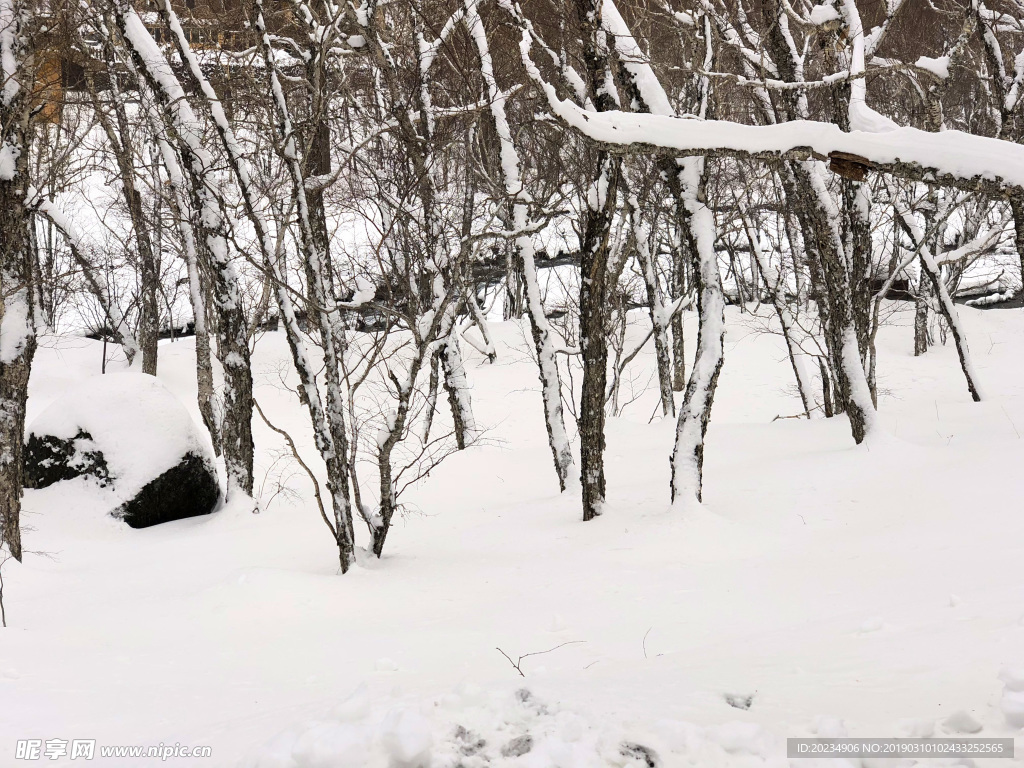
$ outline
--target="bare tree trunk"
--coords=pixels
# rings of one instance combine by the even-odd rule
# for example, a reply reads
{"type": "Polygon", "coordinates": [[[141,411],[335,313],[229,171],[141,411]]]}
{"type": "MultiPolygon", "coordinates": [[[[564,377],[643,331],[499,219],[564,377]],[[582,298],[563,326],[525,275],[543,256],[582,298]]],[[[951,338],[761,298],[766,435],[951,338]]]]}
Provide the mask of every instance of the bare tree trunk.
{"type": "Polygon", "coordinates": [[[142,197],[136,182],[134,147],[130,144],[131,136],[129,122],[117,83],[117,75],[110,66],[110,81],[112,85],[112,103],[117,122],[116,130],[102,109],[97,110],[119,167],[123,195],[131,219],[139,263],[140,289],[138,342],[142,352],[142,372],[156,376],[158,363],[159,315],[158,295],[160,286],[158,255],[154,248],[150,233],[151,223],[144,211],[142,197]]]}
{"type": "Polygon", "coordinates": [[[929,311],[927,298],[928,286],[923,266],[917,282],[917,289],[915,297],[914,340],[914,355],[919,356],[926,353],[929,345],[928,332],[928,323],[929,311]]]}
{"type": "Polygon", "coordinates": [[[924,246],[919,253],[923,270],[931,282],[934,291],[938,299],[940,309],[953,336],[958,355],[968,388],[972,398],[976,402],[980,402],[982,398],[977,375],[974,369],[967,345],[966,337],[959,319],[957,311],[943,279],[940,269],[928,249],[924,246]]]}
{"type": "Polygon", "coordinates": [[[437,406],[437,401],[440,378],[439,375],[439,366],[440,350],[436,350],[431,354],[431,359],[428,389],[425,408],[424,423],[422,442],[427,443],[429,439],[437,406]]]}
{"type": "Polygon", "coordinates": [[[607,321],[609,240],[621,167],[618,160],[602,152],[598,161],[598,171],[592,186],[581,248],[580,327],[579,335],[583,366],[579,424],[581,461],[581,481],[583,492],[583,518],[586,522],[600,515],[606,492],[604,465],[605,435],[605,396],[607,385],[608,350],[605,325],[607,321]]]}
{"type": "Polygon", "coordinates": [[[476,431],[476,424],[472,409],[468,383],[465,372],[465,368],[457,333],[457,323],[453,322],[450,330],[443,343],[440,358],[444,374],[444,386],[447,393],[453,418],[455,438],[458,449],[463,450],[471,443],[476,431]]]}
{"type": "Polygon", "coordinates": [[[1013,217],[1015,237],[1014,238],[1015,248],[1018,255],[1021,271],[1021,280],[1022,284],[1021,291],[1024,295],[1024,189],[1015,187],[1009,195],[1009,201],[1013,217]]]}
{"type": "MultiPolygon", "coordinates": [[[[93,73],[87,66],[84,71],[85,82],[95,113],[107,139],[118,169],[121,191],[131,221],[136,250],[140,288],[138,330],[134,337],[136,348],[126,350],[127,361],[132,364],[136,352],[141,351],[143,374],[156,375],[157,369],[159,330],[159,275],[158,250],[154,247],[151,235],[151,221],[144,211],[137,181],[135,148],[132,143],[130,126],[120,85],[112,42],[108,36],[103,45],[103,55],[110,97],[102,101],[93,73]],[[113,121],[108,110],[113,111],[113,121]]],[[[101,290],[83,253],[78,261],[87,270],[86,276],[102,304],[110,304],[105,291],[101,290]]],[[[86,50],[88,44],[79,40],[79,46],[86,50]]],[[[114,327],[114,334],[123,336],[123,332],[114,327]]]]}
{"type": "Polygon", "coordinates": [[[653,332],[659,383],[659,389],[663,416],[675,416],[675,411],[670,343],[668,336],[670,322],[655,268],[654,258],[650,248],[649,236],[641,220],[638,202],[625,189],[627,200],[626,208],[630,219],[632,234],[646,289],[653,332]]]}
{"type": "Polygon", "coordinates": [[[20,517],[24,470],[22,457],[29,378],[36,346],[34,309],[33,260],[29,232],[32,222],[26,205],[30,132],[28,95],[29,85],[24,77],[23,22],[26,12],[12,0],[0,0],[0,59],[4,83],[0,96],[0,147],[7,158],[14,157],[14,171],[0,175],[0,328],[0,543],[5,543],[15,559],[22,560],[20,517]]]}
{"type": "Polygon", "coordinates": [[[832,219],[835,212],[822,179],[810,161],[790,163],[791,177],[783,176],[788,196],[804,231],[805,247],[813,246],[812,260],[816,256],[820,287],[819,311],[823,310],[822,323],[835,377],[835,406],[846,410],[855,442],[859,444],[875,423],[875,410],[870,388],[863,365],[855,322],[849,275],[841,237],[832,219]]]}
{"type": "Polygon", "coordinates": [[[565,427],[561,395],[561,383],[556,360],[555,340],[543,306],[535,260],[535,244],[531,235],[526,233],[529,223],[528,199],[523,188],[520,159],[507,118],[504,97],[495,78],[492,59],[484,27],[478,12],[478,0],[465,0],[466,22],[476,46],[484,85],[487,90],[490,115],[506,162],[501,163],[502,179],[512,207],[511,226],[517,234],[511,244],[510,262],[521,267],[524,297],[537,359],[546,429],[560,490],[564,491],[571,480],[574,467],[573,455],[565,427]]]}
{"type": "MultiPolygon", "coordinates": [[[[221,439],[228,479],[228,494],[236,488],[250,496],[253,490],[252,381],[247,325],[237,277],[228,252],[227,227],[221,205],[213,191],[214,186],[210,177],[212,159],[200,144],[201,128],[170,66],[164,58],[153,60],[150,52],[158,50],[135,10],[117,1],[115,11],[121,36],[129,47],[135,68],[153,94],[165,120],[168,133],[175,141],[182,158],[194,222],[193,227],[201,235],[195,238],[197,245],[202,244],[202,254],[209,266],[213,307],[216,314],[217,356],[224,373],[223,413],[221,421],[221,439]]],[[[166,6],[160,11],[167,16],[166,6]]]]}
{"type": "Polygon", "coordinates": [[[517,256],[517,251],[514,247],[509,247],[506,257],[506,289],[503,316],[505,320],[521,318],[524,310],[525,298],[523,268],[521,262],[517,256]]]}
{"type": "MultiPolygon", "coordinates": [[[[725,299],[715,248],[716,226],[714,216],[706,202],[706,160],[700,156],[683,159],[664,158],[660,163],[660,169],[672,195],[679,228],[686,236],[696,286],[699,321],[697,352],[677,421],[676,438],[671,458],[671,497],[674,502],[687,494],[693,494],[699,503],[702,498],[702,476],[705,440],[718,379],[724,361],[725,299]]],[[[606,31],[614,37],[618,64],[616,73],[637,110],[671,116],[674,111],[664,90],[642,55],[612,0],[608,0],[606,6],[606,31]]],[[[709,81],[705,77],[701,82],[700,116],[707,117],[712,107],[709,81]]],[[[710,26],[705,24],[705,68],[711,70],[714,62],[710,26]]]]}
{"type": "Polygon", "coordinates": [[[674,502],[691,493],[699,503],[702,499],[704,442],[709,422],[713,400],[724,359],[724,320],[725,302],[717,255],[714,249],[715,225],[713,214],[704,201],[706,175],[705,160],[690,158],[683,161],[679,179],[678,195],[680,214],[685,212],[692,253],[696,255],[693,271],[697,286],[699,325],[696,357],[677,422],[676,438],[671,459],[671,497],[674,502]]]}
{"type": "MultiPolygon", "coordinates": [[[[584,522],[600,516],[606,493],[604,460],[605,440],[605,403],[607,384],[608,351],[606,333],[609,293],[614,286],[609,284],[610,239],[621,174],[621,160],[602,150],[598,152],[595,174],[587,198],[587,208],[581,245],[580,307],[579,335],[583,370],[579,418],[581,477],[584,522]]],[[[611,87],[612,75],[606,34],[603,28],[603,6],[596,0],[576,0],[583,38],[583,56],[589,81],[590,94],[598,111],[618,109],[617,98],[611,87]]]]}
{"type": "MultiPolygon", "coordinates": [[[[685,368],[686,364],[685,357],[684,318],[682,309],[673,316],[671,323],[672,337],[672,363],[673,391],[678,392],[684,391],[686,385],[685,368]]],[[[682,257],[683,240],[680,234],[680,247],[677,251],[676,260],[673,270],[673,292],[678,299],[684,296],[688,288],[685,278],[686,273],[684,265],[685,261],[682,257]]]]}
{"type": "Polygon", "coordinates": [[[802,403],[808,418],[814,418],[819,406],[814,399],[812,380],[803,363],[804,356],[795,339],[796,325],[795,318],[786,300],[785,287],[781,271],[772,268],[767,258],[763,253],[754,233],[745,225],[745,230],[753,253],[778,318],[802,403]]]}
{"type": "MultiPolygon", "coordinates": [[[[208,293],[201,268],[193,229],[187,214],[187,191],[183,188],[184,180],[177,159],[170,145],[158,134],[156,140],[157,148],[169,176],[171,189],[169,203],[182,241],[189,282],[189,296],[193,311],[195,338],[197,387],[197,405],[204,423],[210,435],[216,457],[222,456],[221,428],[216,416],[214,404],[214,385],[206,297],[208,293]]],[[[154,125],[154,131],[160,130],[154,125]]]]}
{"type": "Polygon", "coordinates": [[[872,244],[870,215],[871,201],[870,187],[867,183],[842,179],[844,216],[848,230],[849,256],[849,282],[852,313],[862,363],[873,403],[877,398],[875,383],[871,373],[874,369],[872,359],[874,355],[873,342],[870,331],[871,319],[872,294],[869,282],[872,263],[872,244]]]}

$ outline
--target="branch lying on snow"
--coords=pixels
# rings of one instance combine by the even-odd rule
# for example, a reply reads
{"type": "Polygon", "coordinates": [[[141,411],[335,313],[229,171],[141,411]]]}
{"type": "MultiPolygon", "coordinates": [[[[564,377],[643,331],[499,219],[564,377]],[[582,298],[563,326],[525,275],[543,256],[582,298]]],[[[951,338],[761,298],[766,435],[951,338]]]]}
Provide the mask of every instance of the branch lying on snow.
{"type": "Polygon", "coordinates": [[[545,651],[527,653],[519,656],[517,661],[513,661],[510,656],[503,651],[500,647],[496,648],[509,662],[514,667],[521,677],[526,677],[521,668],[521,664],[524,659],[533,656],[547,654],[568,645],[585,643],[587,641],[567,641],[545,651]]]}

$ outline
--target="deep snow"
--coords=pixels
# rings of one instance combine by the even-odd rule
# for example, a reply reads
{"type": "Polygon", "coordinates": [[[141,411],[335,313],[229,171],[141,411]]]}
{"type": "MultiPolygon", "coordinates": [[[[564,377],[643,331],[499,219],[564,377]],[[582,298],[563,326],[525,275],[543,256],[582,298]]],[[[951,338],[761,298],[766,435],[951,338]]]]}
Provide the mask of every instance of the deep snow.
{"type": "MultiPolygon", "coordinates": [[[[305,768],[364,766],[554,766],[643,765],[620,749],[624,742],[652,748],[665,766],[785,765],[785,737],[818,733],[876,737],[947,732],[982,724],[981,736],[1016,735],[1000,706],[1013,691],[1013,668],[1024,666],[1024,441],[1024,313],[960,308],[987,402],[971,404],[951,344],[914,359],[910,314],[898,314],[879,334],[880,413],[890,438],[857,449],[844,420],[776,420],[800,409],[783,343],[729,308],[725,361],[708,440],[703,507],[668,509],[668,458],[675,424],[649,417],[657,405],[656,385],[608,426],[608,512],[592,523],[579,522],[578,499],[557,494],[533,363],[522,327],[495,323],[498,362],[489,366],[467,346],[474,408],[489,440],[449,460],[412,492],[416,508],[391,532],[385,557],[339,576],[332,542],[313,504],[278,494],[258,516],[242,501],[209,516],[135,531],[106,516],[110,495],[80,479],[25,494],[26,563],[3,566],[8,629],[0,631],[0,766],[30,764],[12,759],[19,738],[96,739],[99,745],[210,744],[212,758],[167,760],[175,765],[305,768]],[[522,661],[523,678],[496,648],[513,657],[559,647],[522,661]],[[753,697],[748,711],[727,704],[753,697]]],[[[30,419],[100,366],[100,343],[48,337],[39,351],[31,385],[30,419]]],[[[279,333],[261,338],[254,357],[258,398],[272,420],[293,430],[308,458],[316,458],[302,409],[277,381],[287,348],[279,333]]],[[[160,379],[185,402],[197,423],[192,342],[181,340],[161,346],[160,379]]],[[[258,483],[270,498],[282,442],[257,421],[258,483]]],[[[146,766],[159,759],[103,760],[97,755],[90,765],[146,766]]],[[[695,318],[688,312],[689,349],[695,347],[695,318]]],[[[654,370],[649,350],[637,363],[654,370]]]]}

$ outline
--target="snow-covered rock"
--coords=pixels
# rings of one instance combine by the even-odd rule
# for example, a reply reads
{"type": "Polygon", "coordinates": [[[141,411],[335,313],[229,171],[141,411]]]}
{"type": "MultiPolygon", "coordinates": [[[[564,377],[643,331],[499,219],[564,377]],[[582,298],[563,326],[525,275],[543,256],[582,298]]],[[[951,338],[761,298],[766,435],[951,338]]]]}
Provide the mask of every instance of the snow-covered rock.
{"type": "Polygon", "coordinates": [[[208,443],[182,404],[154,377],[136,373],[102,375],[86,381],[48,407],[31,425],[27,433],[25,458],[26,486],[40,488],[81,476],[91,476],[102,486],[112,486],[117,498],[123,502],[111,513],[135,529],[212,512],[220,497],[219,483],[208,443]]]}

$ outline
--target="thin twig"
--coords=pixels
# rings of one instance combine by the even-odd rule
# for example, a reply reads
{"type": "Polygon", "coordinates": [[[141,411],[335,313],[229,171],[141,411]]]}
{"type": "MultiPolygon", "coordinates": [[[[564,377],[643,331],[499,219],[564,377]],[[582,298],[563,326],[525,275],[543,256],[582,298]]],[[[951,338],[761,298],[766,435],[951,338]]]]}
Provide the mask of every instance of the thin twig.
{"type": "Polygon", "coordinates": [[[567,641],[547,650],[543,651],[527,653],[519,656],[517,661],[513,662],[511,658],[500,648],[496,648],[509,662],[524,679],[525,675],[521,668],[522,661],[528,657],[550,653],[563,647],[569,645],[583,643],[587,641],[579,641],[567,641]]]}

